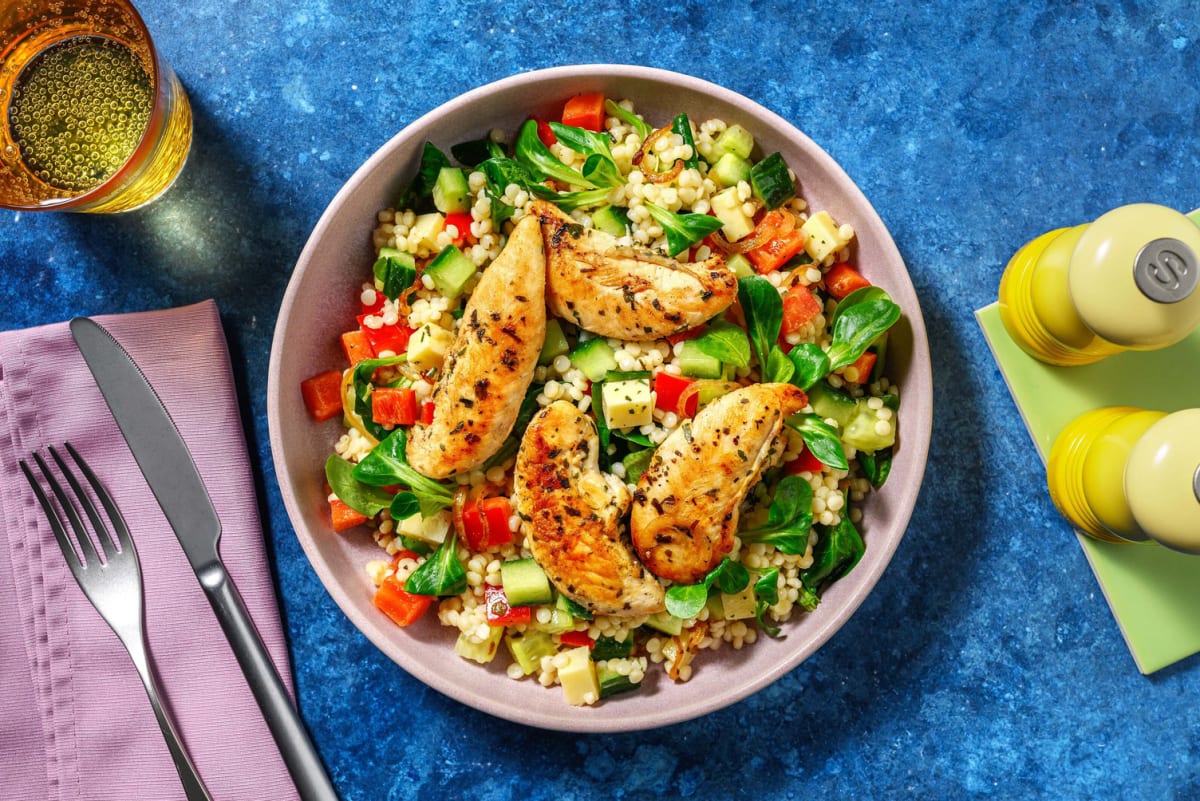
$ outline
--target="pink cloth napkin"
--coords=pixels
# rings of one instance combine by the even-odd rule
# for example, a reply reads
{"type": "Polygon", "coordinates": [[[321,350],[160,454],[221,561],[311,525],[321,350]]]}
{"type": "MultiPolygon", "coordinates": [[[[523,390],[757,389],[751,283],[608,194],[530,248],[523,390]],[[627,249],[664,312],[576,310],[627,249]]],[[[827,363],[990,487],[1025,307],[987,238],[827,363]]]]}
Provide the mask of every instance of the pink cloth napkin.
{"type": "MultiPolygon", "coordinates": [[[[71,441],[110,491],[130,527],[141,560],[149,650],[165,701],[201,776],[215,799],[288,801],[298,796],[233,654],[183,552],[128,449],[64,323],[0,334],[0,655],[0,798],[27,801],[170,801],[185,797],[145,692],[123,646],[81,592],[68,569],[47,522],[17,465],[34,450],[71,441]]],[[[97,317],[139,364],[172,416],[189,447],[222,522],[220,553],[288,688],[292,687],[285,642],[267,560],[228,353],[216,306],[211,301],[179,309],[97,317]]]]}

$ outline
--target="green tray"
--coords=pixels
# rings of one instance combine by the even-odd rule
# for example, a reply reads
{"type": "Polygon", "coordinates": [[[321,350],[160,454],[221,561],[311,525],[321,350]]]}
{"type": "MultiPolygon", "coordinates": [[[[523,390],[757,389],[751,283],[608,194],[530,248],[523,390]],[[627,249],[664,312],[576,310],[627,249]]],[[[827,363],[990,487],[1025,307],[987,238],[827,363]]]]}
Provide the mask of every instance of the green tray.
{"type": "MultiPolygon", "coordinates": [[[[1046,365],[1028,356],[1015,344],[1002,324],[997,303],[976,311],[976,317],[1044,463],[1053,442],[1060,430],[1080,413],[1102,406],[1127,405],[1171,412],[1200,405],[1200,330],[1172,347],[1156,351],[1121,353],[1091,365],[1064,368],[1046,365]]],[[[1200,651],[1200,557],[1186,555],[1155,545],[1104,543],[1075,532],[1140,671],[1146,675],[1200,651]]],[[[1046,493],[1043,475],[1038,488],[1046,493]]]]}

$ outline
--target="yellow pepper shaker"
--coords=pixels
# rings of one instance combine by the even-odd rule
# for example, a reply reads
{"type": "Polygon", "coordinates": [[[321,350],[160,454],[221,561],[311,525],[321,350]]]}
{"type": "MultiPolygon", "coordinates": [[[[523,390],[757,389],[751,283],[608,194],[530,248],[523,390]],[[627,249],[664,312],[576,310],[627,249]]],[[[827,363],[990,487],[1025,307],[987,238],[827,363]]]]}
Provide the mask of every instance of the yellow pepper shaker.
{"type": "Polygon", "coordinates": [[[1091,537],[1109,542],[1155,542],[1178,551],[1200,554],[1200,408],[1168,413],[1129,407],[1104,407],[1084,413],[1068,424],[1054,441],[1047,464],[1047,485],[1056,508],[1071,524],[1091,537]]]}
{"type": "Polygon", "coordinates": [[[1112,210],[1090,224],[1053,230],[1027,243],[1011,258],[999,285],[1000,316],[1011,337],[1025,352],[1041,361],[1060,366],[1088,364],[1125,350],[1151,350],[1175,344],[1200,325],[1200,225],[1173,209],[1153,204],[1132,204],[1112,210]]]}

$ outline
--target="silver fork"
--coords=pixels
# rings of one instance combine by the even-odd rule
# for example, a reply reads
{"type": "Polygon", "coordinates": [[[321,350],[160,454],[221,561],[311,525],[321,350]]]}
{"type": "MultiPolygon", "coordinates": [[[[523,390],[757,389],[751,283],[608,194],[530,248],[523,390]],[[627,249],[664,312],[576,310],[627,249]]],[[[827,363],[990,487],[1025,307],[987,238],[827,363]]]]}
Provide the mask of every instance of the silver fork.
{"type": "Polygon", "coordinates": [[[125,646],[141,678],[189,801],[207,801],[211,799],[160,700],[158,689],[148,657],[144,630],[142,578],[137,553],[128,528],[115,503],[90,468],[68,442],[63,444],[103,507],[111,523],[111,532],[69,465],[53,447],[46,448],[69,486],[74,503],[39,452],[31,455],[67,519],[65,523],[25,460],[20,460],[20,465],[47,517],[70,569],[81,589],[125,646]],[[86,513],[103,553],[102,559],[92,542],[77,507],[86,513]],[[74,542],[68,533],[67,525],[75,534],[74,542]]]}

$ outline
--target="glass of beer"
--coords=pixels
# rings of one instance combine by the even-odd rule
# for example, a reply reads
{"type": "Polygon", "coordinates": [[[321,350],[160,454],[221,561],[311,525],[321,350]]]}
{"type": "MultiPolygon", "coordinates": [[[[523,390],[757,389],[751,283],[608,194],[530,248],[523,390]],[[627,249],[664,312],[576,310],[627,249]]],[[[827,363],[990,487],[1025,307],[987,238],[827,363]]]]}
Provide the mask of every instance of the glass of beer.
{"type": "Polygon", "coordinates": [[[0,207],[21,210],[52,210],[100,213],[131,210],[154,200],[172,184],[186,161],[192,134],[191,108],[177,77],[159,54],[140,15],[127,0],[0,0],[0,207]]]}

